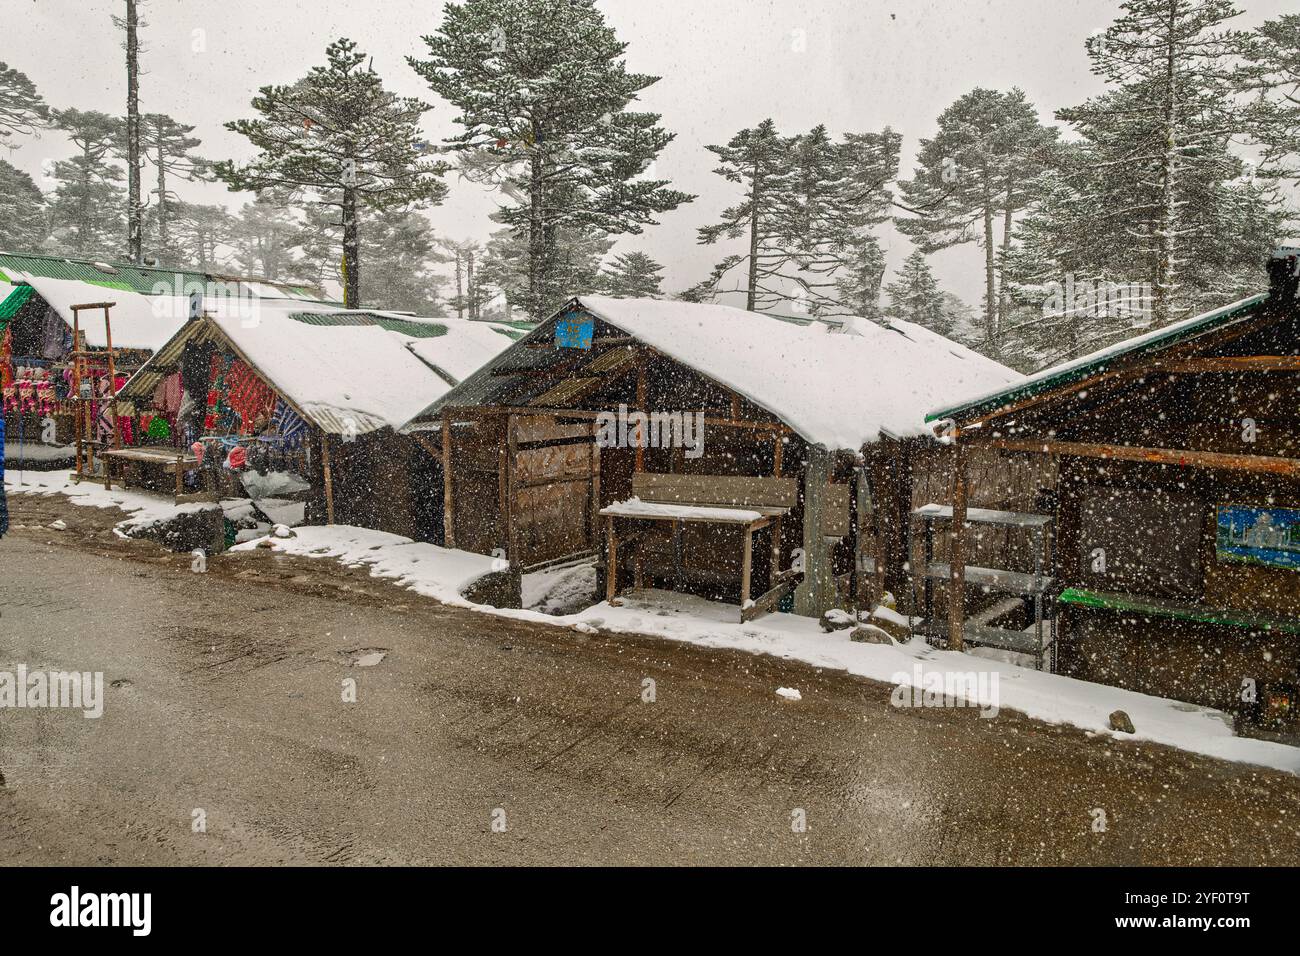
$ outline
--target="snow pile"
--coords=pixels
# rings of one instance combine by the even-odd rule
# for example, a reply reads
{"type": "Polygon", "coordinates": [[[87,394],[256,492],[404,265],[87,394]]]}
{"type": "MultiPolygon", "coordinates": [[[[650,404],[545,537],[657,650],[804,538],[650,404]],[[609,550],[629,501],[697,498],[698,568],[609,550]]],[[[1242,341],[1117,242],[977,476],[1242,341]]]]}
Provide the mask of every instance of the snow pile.
{"type": "Polygon", "coordinates": [[[324,557],[336,559],[347,567],[368,567],[372,576],[390,579],[422,595],[451,605],[470,606],[462,597],[462,592],[480,578],[496,570],[496,559],[468,552],[447,549],[384,532],[343,525],[297,527],[292,538],[268,536],[236,545],[232,552],[266,548],[278,553],[317,558],[324,557]]]}
{"type": "Polygon", "coordinates": [[[117,508],[132,515],[116,525],[119,535],[140,531],[175,518],[179,515],[195,513],[216,508],[212,503],[189,503],[177,505],[168,497],[116,488],[107,491],[102,484],[89,481],[73,482],[67,472],[25,472],[20,483],[18,472],[10,469],[5,472],[5,490],[7,494],[65,495],[74,505],[103,508],[117,508]]]}

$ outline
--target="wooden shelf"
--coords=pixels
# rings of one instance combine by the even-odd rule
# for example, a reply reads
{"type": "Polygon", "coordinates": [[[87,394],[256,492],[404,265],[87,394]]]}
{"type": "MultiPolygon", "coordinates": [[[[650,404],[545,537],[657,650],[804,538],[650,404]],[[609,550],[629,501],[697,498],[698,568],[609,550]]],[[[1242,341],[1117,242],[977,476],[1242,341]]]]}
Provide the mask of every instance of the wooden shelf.
{"type": "MultiPolygon", "coordinates": [[[[1048,576],[968,565],[965,570],[966,583],[1017,594],[1034,595],[1045,593],[1050,587],[1054,579],[1048,576]]],[[[951,565],[945,562],[931,562],[924,571],[925,576],[934,580],[947,581],[951,580],[951,565]]]]}
{"type": "MultiPolygon", "coordinates": [[[[968,508],[966,523],[1005,527],[1037,529],[1049,526],[1053,521],[1052,517],[1047,515],[976,508],[968,508]]],[[[928,504],[912,511],[913,516],[936,523],[951,522],[953,514],[953,507],[934,504],[928,504]]]]}

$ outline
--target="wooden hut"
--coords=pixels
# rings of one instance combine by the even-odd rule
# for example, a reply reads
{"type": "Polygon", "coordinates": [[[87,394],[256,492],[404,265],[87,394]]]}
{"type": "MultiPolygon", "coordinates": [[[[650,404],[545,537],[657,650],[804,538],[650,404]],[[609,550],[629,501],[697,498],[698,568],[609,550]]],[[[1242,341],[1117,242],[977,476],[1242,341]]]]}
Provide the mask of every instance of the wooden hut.
{"type": "Polygon", "coordinates": [[[420,438],[398,435],[394,429],[512,341],[509,331],[478,322],[418,319],[395,313],[343,310],[321,305],[262,301],[248,311],[215,309],[188,321],[130,378],[118,396],[124,413],[135,419],[144,442],[108,453],[115,479],[158,484],[157,472],[165,471],[180,497],[259,498],[258,488],[279,503],[285,497],[276,487],[293,489],[287,499],[302,502],[294,519],[356,525],[428,541],[441,541],[441,461],[437,448],[420,438]],[[202,468],[189,451],[196,441],[204,447],[202,468]],[[231,469],[222,465],[233,453],[248,464],[231,469]],[[182,475],[188,472],[195,487],[182,487],[182,475]]]}
{"type": "Polygon", "coordinates": [[[560,563],[598,558],[605,596],[613,600],[627,587],[665,587],[740,605],[743,618],[784,605],[813,616],[850,603],[902,573],[910,495],[909,458],[925,442],[924,413],[937,397],[976,393],[1017,380],[1018,374],[934,333],[907,323],[846,322],[836,332],[718,305],[586,296],[577,297],[402,428],[441,446],[444,471],[446,545],[505,557],[518,575],[560,563]]]}
{"type": "Polygon", "coordinates": [[[1271,290],[1035,375],[1011,387],[930,415],[957,442],[957,478],[945,516],[955,533],[950,568],[965,600],[950,602],[942,628],[954,648],[981,639],[977,618],[989,602],[984,587],[993,571],[969,560],[969,542],[980,521],[969,521],[969,470],[972,459],[998,457],[1055,478],[1030,513],[1050,520],[1056,540],[1050,574],[1059,612],[1056,654],[1059,670],[1071,676],[1216,707],[1255,718],[1282,719],[1295,708],[1300,637],[1300,307],[1296,300],[1298,250],[1280,250],[1270,263],[1271,290]]]}

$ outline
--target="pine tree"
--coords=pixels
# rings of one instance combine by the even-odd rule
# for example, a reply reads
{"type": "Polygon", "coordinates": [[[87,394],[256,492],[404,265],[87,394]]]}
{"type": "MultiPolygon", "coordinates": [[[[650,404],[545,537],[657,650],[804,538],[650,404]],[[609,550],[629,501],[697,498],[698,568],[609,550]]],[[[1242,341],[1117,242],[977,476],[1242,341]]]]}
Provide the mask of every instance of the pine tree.
{"type": "Polygon", "coordinates": [[[899,272],[896,281],[887,285],[885,291],[890,301],[885,315],[922,326],[941,335],[949,335],[952,330],[950,316],[943,296],[922,250],[918,248],[908,256],[899,272]]]}
{"type": "Polygon", "coordinates": [[[747,252],[729,255],[716,265],[710,278],[688,293],[704,299],[722,292],[728,275],[743,266],[747,308],[760,312],[791,303],[795,312],[819,315],[845,315],[860,310],[863,290],[855,287],[854,272],[863,270],[862,256],[872,254],[868,242],[870,228],[884,221],[892,196],[887,186],[897,174],[900,136],[887,128],[880,133],[848,134],[837,144],[820,124],[805,134],[783,138],[769,119],[752,129],[741,130],[724,146],[707,146],[723,161],[714,173],[746,187],[743,202],[724,211],[719,222],[698,230],[700,243],[748,239],[747,252]]]}
{"type": "Polygon", "coordinates": [[[174,209],[173,234],[176,253],[180,262],[203,271],[224,271],[230,262],[227,250],[231,247],[236,227],[236,219],[222,206],[179,202],[174,209]]]}
{"type": "Polygon", "coordinates": [[[614,298],[658,298],[662,296],[662,266],[648,255],[635,251],[616,256],[603,275],[603,291],[614,298]]]}
{"type": "Polygon", "coordinates": [[[50,112],[32,81],[23,73],[0,61],[0,143],[6,142],[15,134],[30,135],[49,124],[50,112]]]}
{"type": "Polygon", "coordinates": [[[121,120],[99,112],[69,109],[52,111],[54,126],[66,133],[79,152],[70,159],[54,162],[52,173],[57,184],[50,207],[53,234],[59,249],[73,255],[115,258],[121,255],[123,244],[125,203],[121,168],[111,161],[115,144],[120,136],[121,120]]]}
{"type": "Polygon", "coordinates": [[[969,242],[982,245],[985,256],[984,314],[986,346],[992,355],[997,353],[1004,308],[995,227],[1002,226],[1001,252],[1004,256],[1010,247],[1014,218],[1030,200],[1028,186],[1051,160],[1057,133],[1039,122],[1036,111],[1018,88],[1005,93],[978,87],[951,104],[938,118],[938,131],[932,139],[923,139],[913,179],[900,183],[906,207],[915,215],[897,219],[898,228],[929,252],[969,242]]]}
{"type": "Polygon", "coordinates": [[[242,273],[274,280],[299,277],[300,271],[294,262],[292,251],[300,235],[301,226],[290,210],[285,206],[283,197],[277,198],[273,191],[266,191],[258,196],[254,202],[244,204],[235,218],[231,239],[235,260],[242,273]]]}
{"type": "MultiPolygon", "coordinates": [[[[1092,37],[1088,49],[1093,71],[1115,88],[1075,108],[1058,110],[1058,117],[1073,124],[1091,146],[1090,164],[1103,172],[1109,202],[1102,202],[1101,215],[1114,216],[1120,211],[1127,247],[1153,286],[1153,320],[1159,326],[1184,313],[1195,300],[1195,265],[1186,251],[1196,235],[1224,227],[1214,216],[1218,193],[1242,172],[1241,162],[1227,151],[1233,133],[1240,132],[1241,121],[1234,117],[1227,62],[1241,47],[1243,35],[1223,29],[1223,24],[1239,14],[1230,0],[1126,0],[1122,14],[1103,35],[1092,37]]],[[[1113,241],[1119,236],[1112,230],[1105,234],[1113,241]]]]}
{"type": "Polygon", "coordinates": [[[263,86],[251,103],[261,118],[229,122],[225,127],[246,136],[261,153],[246,166],[224,161],[214,165],[214,173],[235,190],[283,189],[335,211],[341,236],[346,305],[355,308],[361,306],[362,272],[360,217],[363,208],[372,211],[440,202],[447,190],[440,178],[448,165],[426,157],[418,126],[421,116],[432,107],[416,99],[397,96],[386,89],[354,42],[343,37],[326,49],[327,65],[314,67],[305,78],[290,86],[263,86]]]}
{"type": "Polygon", "coordinates": [[[30,176],[4,160],[0,158],[0,249],[18,251],[37,251],[48,237],[49,231],[45,205],[45,198],[30,176]]]}
{"type": "Polygon", "coordinates": [[[1300,14],[1287,14],[1266,23],[1242,46],[1246,61],[1235,79],[1243,91],[1257,94],[1258,98],[1248,108],[1249,128],[1254,139],[1265,147],[1260,175],[1300,181],[1300,14]]]}
{"type": "Polygon", "coordinates": [[[876,322],[881,321],[880,295],[886,268],[885,254],[878,241],[871,233],[855,237],[847,252],[846,263],[838,283],[840,300],[851,314],[876,322]]]}
{"type": "Polygon", "coordinates": [[[149,212],[154,235],[152,242],[156,255],[164,260],[175,256],[170,233],[178,198],[168,185],[169,178],[193,182],[204,179],[210,164],[192,151],[202,144],[200,140],[190,135],[196,127],[181,124],[169,116],[159,114],[147,114],[141,117],[141,152],[143,159],[153,167],[155,175],[154,202],[149,212]]]}
{"type": "Polygon", "coordinates": [[[139,28],[144,25],[140,19],[138,7],[143,0],[125,0],[125,17],[112,16],[114,24],[124,32],[127,75],[127,114],[121,131],[124,142],[128,181],[127,192],[127,238],[128,256],[131,262],[139,264],[143,259],[143,234],[144,206],[141,187],[142,162],[141,157],[141,118],[139,108],[139,28]]]}
{"type": "Polygon", "coordinates": [[[653,175],[653,161],[674,137],[659,126],[660,115],[629,109],[659,77],[628,72],[623,57],[626,48],[591,0],[469,0],[445,5],[439,33],[425,37],[429,58],[407,60],[436,93],[460,110],[456,121],[464,131],[448,142],[469,161],[461,164],[466,175],[497,185],[510,201],[493,217],[512,231],[512,242],[525,241],[526,292],[511,299],[537,320],[577,290],[565,285],[564,273],[576,266],[562,262],[562,232],[567,232],[571,250],[579,243],[576,233],[584,231],[594,240],[640,232],[659,215],[693,199],[653,175]]]}
{"type": "Polygon", "coordinates": [[[745,266],[746,309],[754,312],[784,300],[779,277],[785,259],[779,239],[778,213],[782,180],[786,172],[791,141],[779,134],[770,117],[751,129],[741,129],[725,146],[711,145],[705,147],[722,161],[713,172],[728,181],[745,185],[744,199],[740,204],[724,209],[719,222],[698,230],[699,243],[712,244],[723,238],[735,240],[743,237],[747,242],[747,253],[727,257],[715,267],[712,278],[689,291],[695,300],[702,300],[715,290],[728,272],[740,265],[745,266]]]}
{"type": "Polygon", "coordinates": [[[480,319],[480,308],[482,304],[482,276],[480,267],[484,252],[482,245],[472,240],[457,241],[445,238],[438,241],[445,254],[444,261],[452,263],[456,294],[447,304],[457,312],[458,318],[466,318],[466,312],[471,320],[480,319]]]}
{"type": "MultiPolygon", "coordinates": [[[[549,278],[570,297],[597,292],[602,288],[601,263],[613,244],[614,240],[582,230],[556,230],[552,240],[550,254],[549,278]]],[[[529,236],[526,231],[504,228],[494,233],[488,243],[479,278],[484,288],[494,290],[502,295],[509,309],[522,309],[528,317],[533,316],[528,310],[532,301],[528,260],[529,236]]]]}
{"type": "Polygon", "coordinates": [[[433,267],[447,258],[438,248],[438,241],[429,220],[417,211],[405,209],[388,209],[369,215],[364,221],[368,237],[367,281],[372,303],[382,309],[414,312],[421,315],[432,315],[439,311],[439,291],[445,280],[433,267]]]}

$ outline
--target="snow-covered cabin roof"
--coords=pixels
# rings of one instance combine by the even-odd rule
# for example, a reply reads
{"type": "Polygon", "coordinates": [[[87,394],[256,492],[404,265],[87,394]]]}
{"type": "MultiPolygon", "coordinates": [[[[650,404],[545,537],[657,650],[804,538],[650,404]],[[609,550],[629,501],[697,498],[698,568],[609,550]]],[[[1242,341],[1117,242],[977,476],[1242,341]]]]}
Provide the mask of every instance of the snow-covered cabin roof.
{"type": "Polygon", "coordinates": [[[553,340],[561,317],[575,310],[585,312],[740,395],[785,422],[805,440],[832,449],[858,449],[884,434],[901,437],[923,434],[925,414],[938,403],[1007,386],[1023,378],[1019,373],[920,326],[895,320],[882,325],[862,320],[847,322],[845,332],[831,332],[823,326],[802,327],[768,316],[726,306],[638,298],[620,299],[596,295],[577,298],[466,381],[426,409],[406,427],[411,431],[428,424],[443,405],[491,404],[492,374],[539,344],[553,340]]]}
{"type": "MultiPolygon", "coordinates": [[[[118,348],[154,351],[175,334],[188,316],[188,300],[177,296],[153,296],[123,289],[109,288],[78,280],[50,278],[20,272],[12,277],[32,286],[36,292],[71,328],[74,323],[73,305],[106,302],[115,303],[110,311],[113,346],[118,348]]],[[[107,340],[103,310],[82,310],[81,325],[87,345],[92,348],[106,348],[107,340]]]]}
{"type": "Polygon", "coordinates": [[[1121,361],[1153,354],[1192,337],[1212,331],[1232,322],[1248,319],[1267,301],[1268,295],[1260,294],[1243,299],[1220,308],[1119,342],[1079,358],[1044,369],[1007,386],[992,389],[957,402],[950,402],[929,412],[926,420],[955,419],[966,421],[1061,387],[1102,374],[1121,361]]]}
{"type": "MultiPolygon", "coordinates": [[[[125,384],[123,398],[143,400],[151,395],[159,380],[177,365],[187,342],[222,337],[265,381],[318,427],[330,434],[361,434],[402,424],[454,385],[433,367],[441,344],[451,364],[463,369],[463,355],[483,348],[477,340],[468,342],[460,321],[424,320],[446,328],[446,332],[430,338],[419,338],[375,324],[323,324],[307,320],[314,314],[346,317],[359,315],[325,305],[283,300],[258,300],[252,308],[211,310],[205,319],[189,321],[125,384]],[[412,346],[424,346],[422,356],[412,346]]],[[[505,349],[511,339],[486,327],[505,349]]],[[[399,318],[389,313],[375,312],[366,315],[399,318]]]]}

